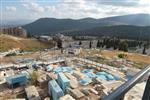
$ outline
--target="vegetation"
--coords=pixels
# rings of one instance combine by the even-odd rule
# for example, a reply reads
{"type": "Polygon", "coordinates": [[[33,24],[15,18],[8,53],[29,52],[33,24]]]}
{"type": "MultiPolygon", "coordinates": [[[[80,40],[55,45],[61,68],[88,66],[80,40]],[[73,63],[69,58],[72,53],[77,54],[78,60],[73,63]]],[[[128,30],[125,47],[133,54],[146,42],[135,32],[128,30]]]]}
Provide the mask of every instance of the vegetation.
{"type": "Polygon", "coordinates": [[[144,48],[142,53],[145,54],[146,54],[146,45],[144,43],[144,48]]]}
{"type": "Polygon", "coordinates": [[[62,42],[63,41],[59,40],[57,42],[57,46],[60,50],[62,47],[62,42]]]}
{"type": "Polygon", "coordinates": [[[71,32],[68,32],[67,35],[78,36],[96,36],[103,37],[101,36],[117,37],[125,39],[132,39],[145,40],[149,40],[150,38],[149,39],[150,35],[149,33],[150,31],[150,26],[138,26],[122,25],[119,25],[115,26],[102,26],[90,29],[83,30],[71,32]],[[141,34],[142,32],[142,36],[141,34]]]}
{"type": "Polygon", "coordinates": [[[92,41],[90,41],[89,46],[89,48],[92,48],[92,41]]]}
{"type": "Polygon", "coordinates": [[[126,39],[125,41],[125,39],[115,38],[110,38],[106,37],[108,38],[104,37],[106,38],[100,39],[97,41],[97,46],[96,44],[97,48],[107,48],[105,49],[113,48],[115,50],[119,50],[127,52],[129,50],[127,49],[135,51],[137,48],[141,48],[139,49],[143,48],[143,54],[146,54],[146,50],[150,47],[150,42],[148,41],[134,40],[130,40],[126,39]]]}
{"type": "Polygon", "coordinates": [[[119,56],[117,57],[122,58],[126,58],[127,55],[122,53],[117,55],[119,56]]]}
{"type": "Polygon", "coordinates": [[[78,35],[87,36],[105,36],[125,38],[140,39],[149,39],[150,35],[150,27],[149,18],[149,14],[136,14],[132,15],[120,16],[105,18],[100,19],[86,18],[77,20],[67,19],[46,18],[42,18],[37,20],[36,21],[26,25],[22,26],[24,28],[32,35],[49,35],[60,32],[68,35],[75,36],[80,36],[78,35]]]}
{"type": "Polygon", "coordinates": [[[16,53],[10,53],[12,54],[7,54],[6,57],[12,56],[16,56],[16,53]]]}
{"type": "Polygon", "coordinates": [[[97,48],[103,47],[102,46],[102,41],[101,43],[99,39],[97,43],[97,48]]]}
{"type": "Polygon", "coordinates": [[[150,47],[150,42],[149,41],[143,45],[143,52],[141,53],[146,54],[147,54],[146,51],[146,49],[150,47]]]}
{"type": "Polygon", "coordinates": [[[82,41],[79,41],[79,45],[82,45],[82,41]]]}
{"type": "Polygon", "coordinates": [[[36,39],[31,38],[29,39],[15,37],[7,35],[1,34],[0,37],[0,45],[1,43],[0,48],[0,52],[7,51],[14,48],[19,48],[24,51],[36,51],[44,49],[53,47],[54,44],[52,42],[46,43],[42,43],[44,42],[39,41],[36,39]]]}
{"type": "Polygon", "coordinates": [[[126,41],[124,41],[119,44],[119,48],[117,49],[127,52],[128,50],[128,45],[126,41]]]}
{"type": "Polygon", "coordinates": [[[37,71],[33,71],[30,75],[31,79],[30,84],[34,85],[38,82],[37,81],[39,75],[37,71]]]}

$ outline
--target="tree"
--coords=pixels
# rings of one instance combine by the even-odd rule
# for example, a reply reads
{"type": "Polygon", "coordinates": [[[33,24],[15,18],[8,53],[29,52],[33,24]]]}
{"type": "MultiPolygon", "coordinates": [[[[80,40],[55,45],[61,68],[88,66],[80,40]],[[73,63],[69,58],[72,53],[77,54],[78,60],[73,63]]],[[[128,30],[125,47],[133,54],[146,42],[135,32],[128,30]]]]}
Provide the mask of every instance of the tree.
{"type": "Polygon", "coordinates": [[[89,46],[89,48],[92,48],[92,41],[90,41],[89,46]]]}
{"type": "Polygon", "coordinates": [[[128,55],[122,54],[118,54],[118,57],[120,58],[124,58],[128,55]]]}
{"type": "Polygon", "coordinates": [[[34,86],[37,82],[37,78],[38,80],[39,75],[37,71],[33,71],[30,75],[31,79],[30,83],[31,82],[30,84],[34,84],[34,86]]]}
{"type": "Polygon", "coordinates": [[[31,38],[33,36],[29,33],[27,33],[27,38],[31,38]]]}
{"type": "Polygon", "coordinates": [[[126,41],[124,41],[120,43],[119,46],[119,50],[121,50],[127,52],[128,50],[128,45],[126,41]]]}
{"type": "Polygon", "coordinates": [[[70,44],[69,47],[70,48],[73,46],[70,44]]]}
{"type": "Polygon", "coordinates": [[[143,51],[143,52],[141,53],[146,54],[146,44],[144,44],[143,48],[144,46],[143,51]]]}
{"type": "Polygon", "coordinates": [[[97,48],[100,48],[101,46],[100,40],[98,40],[97,44],[97,48]]]}
{"type": "Polygon", "coordinates": [[[82,41],[79,41],[79,45],[82,45],[82,41]]]}
{"type": "Polygon", "coordinates": [[[57,46],[60,50],[62,47],[62,42],[63,41],[59,40],[57,42],[57,46]]]}
{"type": "Polygon", "coordinates": [[[114,50],[118,49],[118,47],[120,43],[120,39],[118,38],[119,39],[114,39],[113,42],[112,46],[113,44],[113,48],[114,50]]]}

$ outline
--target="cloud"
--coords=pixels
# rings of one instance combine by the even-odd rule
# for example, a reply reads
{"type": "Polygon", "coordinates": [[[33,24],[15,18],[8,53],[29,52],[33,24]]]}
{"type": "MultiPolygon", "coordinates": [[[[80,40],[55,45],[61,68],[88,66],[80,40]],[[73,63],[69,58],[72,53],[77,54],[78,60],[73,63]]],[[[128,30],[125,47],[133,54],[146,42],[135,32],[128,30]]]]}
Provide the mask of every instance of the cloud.
{"type": "Polygon", "coordinates": [[[139,5],[139,1],[141,0],[93,0],[99,4],[107,5],[118,6],[122,6],[127,7],[125,6],[131,7],[139,5]]]}
{"type": "Polygon", "coordinates": [[[76,19],[86,17],[93,17],[98,18],[110,16],[121,15],[135,13],[140,13],[143,11],[141,10],[148,12],[148,10],[146,10],[148,7],[146,2],[145,4],[143,0],[61,0],[55,1],[39,0],[41,1],[35,0],[22,0],[25,2],[22,2],[24,7],[33,12],[40,13],[46,13],[51,17],[64,18],[74,18],[76,19]],[[46,12],[51,12],[49,13],[46,12]],[[46,7],[45,5],[46,3],[46,7]]]}
{"type": "Polygon", "coordinates": [[[54,12],[56,10],[55,6],[47,6],[46,5],[45,10],[48,11],[54,12]]]}
{"type": "Polygon", "coordinates": [[[8,6],[7,5],[6,10],[9,11],[15,12],[16,11],[16,7],[12,6],[8,6]]]}
{"type": "Polygon", "coordinates": [[[39,4],[34,2],[30,2],[26,1],[25,3],[24,1],[22,5],[27,9],[36,13],[40,13],[45,11],[44,7],[40,6],[39,4]]]}
{"type": "MultiPolygon", "coordinates": [[[[71,18],[76,19],[88,17],[99,18],[114,16],[124,15],[128,14],[145,13],[150,13],[150,4],[148,1],[150,0],[20,0],[21,2],[14,3],[14,1],[12,6],[16,7],[20,9],[18,10],[17,9],[17,14],[16,13],[14,19],[15,19],[17,15],[19,19],[20,16],[23,19],[28,18],[24,16],[29,16],[29,18],[35,19],[45,17],[64,18],[71,18]],[[19,4],[24,6],[21,8],[18,7],[21,7],[17,5],[19,4]],[[25,13],[20,12],[18,11],[23,11],[25,13]]],[[[7,17],[6,13],[5,15],[5,16],[7,17]]],[[[8,5],[11,6],[11,4],[8,5]]]]}

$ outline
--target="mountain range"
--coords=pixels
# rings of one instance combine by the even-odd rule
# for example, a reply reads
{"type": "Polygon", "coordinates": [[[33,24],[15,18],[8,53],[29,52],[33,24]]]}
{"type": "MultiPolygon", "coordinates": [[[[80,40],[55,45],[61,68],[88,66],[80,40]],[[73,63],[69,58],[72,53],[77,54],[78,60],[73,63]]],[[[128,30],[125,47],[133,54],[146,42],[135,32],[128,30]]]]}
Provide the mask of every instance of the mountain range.
{"type": "Polygon", "coordinates": [[[150,37],[150,14],[131,14],[129,15],[117,16],[104,18],[96,19],[92,18],[74,19],[65,19],[47,18],[41,18],[33,22],[22,26],[22,27],[26,29],[29,34],[34,35],[41,35],[45,34],[48,35],[56,33],[63,33],[71,35],[73,34],[76,35],[83,35],[84,32],[84,35],[94,35],[99,36],[103,35],[118,36],[124,35],[123,36],[135,37],[140,36],[137,34],[143,34],[145,38],[146,36],[150,37]],[[77,34],[74,33],[78,32],[77,33],[77,34]],[[96,34],[93,34],[94,33],[96,34]],[[116,35],[117,34],[119,35],[116,35]],[[130,36],[131,35],[133,36],[130,36]]]}

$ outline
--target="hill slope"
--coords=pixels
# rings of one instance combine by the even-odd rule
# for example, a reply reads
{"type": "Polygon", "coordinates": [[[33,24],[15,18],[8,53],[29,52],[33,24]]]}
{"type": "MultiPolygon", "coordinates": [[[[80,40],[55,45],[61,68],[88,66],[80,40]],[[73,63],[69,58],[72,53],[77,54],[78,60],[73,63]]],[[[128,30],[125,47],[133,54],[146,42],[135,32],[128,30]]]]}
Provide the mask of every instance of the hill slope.
{"type": "Polygon", "coordinates": [[[116,22],[120,23],[124,25],[128,25],[143,26],[150,26],[150,14],[130,14],[132,15],[127,15],[121,16],[111,17],[99,19],[99,21],[105,21],[112,22],[116,22]]]}
{"type": "Polygon", "coordinates": [[[30,51],[34,51],[38,50],[52,47],[52,43],[48,44],[44,43],[41,42],[36,39],[30,39],[20,38],[12,36],[1,34],[0,37],[0,45],[1,43],[0,48],[0,52],[6,51],[14,48],[19,48],[23,50],[30,51]]]}
{"type": "Polygon", "coordinates": [[[123,25],[127,25],[144,26],[150,26],[150,15],[148,14],[134,14],[130,15],[118,16],[113,17],[103,18],[102,19],[86,18],[77,20],[69,19],[65,19],[47,18],[42,18],[35,21],[29,24],[27,24],[23,26],[22,27],[26,29],[30,34],[35,35],[48,34],[62,32],[70,32],[82,30],[89,29],[96,27],[105,26],[123,25]]]}
{"type": "Polygon", "coordinates": [[[120,25],[118,26],[108,26],[98,27],[90,29],[80,31],[70,32],[72,33],[67,33],[67,35],[83,35],[98,36],[104,36],[119,37],[124,38],[139,39],[150,39],[150,26],[138,26],[124,25],[120,25]]]}

